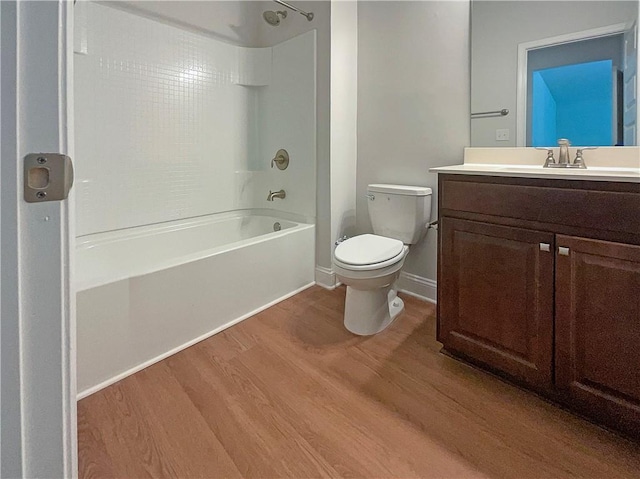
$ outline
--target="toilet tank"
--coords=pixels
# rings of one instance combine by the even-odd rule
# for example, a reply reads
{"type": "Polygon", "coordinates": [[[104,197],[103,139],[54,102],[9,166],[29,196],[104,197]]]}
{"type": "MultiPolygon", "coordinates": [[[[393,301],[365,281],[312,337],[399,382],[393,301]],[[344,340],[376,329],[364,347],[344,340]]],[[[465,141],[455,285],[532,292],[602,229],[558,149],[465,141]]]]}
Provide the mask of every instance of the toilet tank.
{"type": "Polygon", "coordinates": [[[426,187],[384,184],[370,184],[367,189],[368,197],[368,209],[373,228],[375,234],[400,240],[406,244],[414,244],[420,241],[426,231],[426,227],[431,217],[431,206],[432,190],[426,187]]]}

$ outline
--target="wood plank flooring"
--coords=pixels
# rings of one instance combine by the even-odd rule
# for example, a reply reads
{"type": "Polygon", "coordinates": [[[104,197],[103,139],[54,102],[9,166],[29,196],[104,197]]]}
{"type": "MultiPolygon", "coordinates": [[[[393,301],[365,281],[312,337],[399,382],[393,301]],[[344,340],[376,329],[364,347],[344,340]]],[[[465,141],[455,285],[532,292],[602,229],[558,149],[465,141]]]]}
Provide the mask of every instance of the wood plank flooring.
{"type": "Polygon", "coordinates": [[[352,335],[342,325],[345,289],[327,291],[315,286],[239,324],[80,401],[78,407],[80,477],[273,478],[355,477],[378,478],[640,478],[640,446],[591,424],[536,397],[439,353],[440,344],[435,341],[435,306],[404,296],[407,310],[383,333],[366,339],[352,335]]]}

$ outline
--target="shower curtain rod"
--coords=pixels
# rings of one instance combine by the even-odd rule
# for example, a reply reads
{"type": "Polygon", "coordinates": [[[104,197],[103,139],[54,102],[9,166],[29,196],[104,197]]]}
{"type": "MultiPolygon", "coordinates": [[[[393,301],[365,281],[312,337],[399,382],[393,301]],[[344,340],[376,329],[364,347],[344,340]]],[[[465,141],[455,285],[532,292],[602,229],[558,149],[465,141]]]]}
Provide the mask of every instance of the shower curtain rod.
{"type": "Polygon", "coordinates": [[[306,17],[308,21],[312,21],[315,15],[311,12],[307,12],[303,11],[296,7],[286,2],[279,0],[273,0],[274,2],[279,4],[285,7],[297,12],[306,17]]]}

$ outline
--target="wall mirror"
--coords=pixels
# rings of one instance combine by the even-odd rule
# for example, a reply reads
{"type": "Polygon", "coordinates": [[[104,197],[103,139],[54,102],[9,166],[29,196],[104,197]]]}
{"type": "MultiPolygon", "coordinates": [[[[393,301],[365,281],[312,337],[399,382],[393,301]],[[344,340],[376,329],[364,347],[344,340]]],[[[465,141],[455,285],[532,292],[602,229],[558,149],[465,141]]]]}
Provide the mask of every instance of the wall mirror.
{"type": "Polygon", "coordinates": [[[638,1],[605,0],[539,1],[515,0],[507,1],[471,0],[471,145],[475,147],[555,146],[558,138],[567,138],[576,146],[637,146],[638,116],[637,99],[638,91],[638,1]]]}

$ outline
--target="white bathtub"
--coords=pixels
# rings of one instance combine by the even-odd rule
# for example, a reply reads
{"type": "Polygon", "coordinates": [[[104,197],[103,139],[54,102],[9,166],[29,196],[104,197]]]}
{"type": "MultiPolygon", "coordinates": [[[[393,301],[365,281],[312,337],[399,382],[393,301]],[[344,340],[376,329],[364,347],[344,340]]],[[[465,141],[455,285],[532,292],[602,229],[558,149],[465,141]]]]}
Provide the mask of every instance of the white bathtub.
{"type": "Polygon", "coordinates": [[[77,313],[77,361],[79,397],[84,397],[145,367],[228,327],[313,284],[315,240],[314,225],[265,215],[255,211],[241,211],[86,236],[78,238],[76,263],[77,313]],[[274,231],[274,223],[279,223],[280,231],[274,231]]]}

